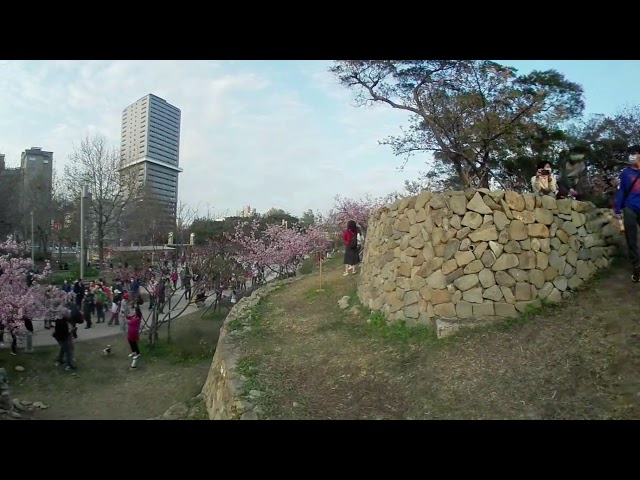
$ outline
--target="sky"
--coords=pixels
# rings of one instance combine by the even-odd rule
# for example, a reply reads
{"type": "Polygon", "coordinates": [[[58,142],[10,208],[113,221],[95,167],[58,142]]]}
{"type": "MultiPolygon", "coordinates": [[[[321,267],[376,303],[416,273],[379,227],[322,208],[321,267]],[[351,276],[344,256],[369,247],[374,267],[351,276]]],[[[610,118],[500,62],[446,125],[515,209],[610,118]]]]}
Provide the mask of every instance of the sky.
{"type": "MultiPolygon", "coordinates": [[[[180,157],[179,199],[203,214],[234,214],[247,204],[263,213],[272,207],[285,209],[296,216],[309,209],[327,212],[336,194],[357,198],[365,195],[382,196],[402,189],[405,179],[416,179],[424,169],[428,156],[414,156],[402,171],[403,158],[394,156],[390,147],[378,144],[385,137],[401,133],[400,127],[408,125],[408,114],[383,105],[372,107],[355,107],[352,94],[338,83],[327,70],[333,62],[315,60],[207,61],[203,60],[141,61],[128,60],[112,61],[0,61],[0,153],[5,153],[8,166],[18,166],[22,150],[35,146],[54,152],[54,168],[61,173],[69,155],[84,137],[100,134],[119,149],[122,109],[151,92],[182,110],[180,157]]],[[[523,74],[532,70],[556,69],[585,88],[586,113],[613,113],[625,104],[640,104],[640,90],[636,87],[640,72],[640,61],[516,60],[497,60],[502,64],[514,66],[523,74]]]]}

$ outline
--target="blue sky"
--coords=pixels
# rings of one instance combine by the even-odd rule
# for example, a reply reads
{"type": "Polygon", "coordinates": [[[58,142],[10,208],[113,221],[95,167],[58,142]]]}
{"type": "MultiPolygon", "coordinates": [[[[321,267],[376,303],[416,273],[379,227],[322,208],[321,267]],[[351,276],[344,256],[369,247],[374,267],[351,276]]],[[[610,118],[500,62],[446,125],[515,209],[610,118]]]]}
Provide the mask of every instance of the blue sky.
{"type": "MultiPolygon", "coordinates": [[[[8,165],[18,165],[21,151],[32,146],[38,146],[54,152],[54,164],[60,172],[73,148],[87,135],[102,134],[117,148],[119,144],[121,111],[128,105],[148,93],[153,93],[182,109],[182,126],[180,164],[183,169],[179,186],[181,200],[202,212],[234,213],[248,203],[262,213],[271,207],[284,208],[297,215],[307,209],[328,211],[336,193],[357,197],[368,193],[377,196],[401,189],[405,179],[415,179],[427,158],[414,157],[402,173],[397,170],[403,160],[394,156],[389,147],[378,145],[378,141],[389,135],[399,133],[399,126],[407,124],[407,114],[384,107],[354,108],[351,93],[339,85],[328,72],[329,61],[128,61],[0,61],[0,153],[6,153],[8,165]]],[[[625,103],[640,104],[636,78],[640,78],[640,61],[527,61],[507,60],[498,62],[516,67],[523,73],[536,69],[556,69],[585,88],[588,113],[613,113],[625,103]]]]}

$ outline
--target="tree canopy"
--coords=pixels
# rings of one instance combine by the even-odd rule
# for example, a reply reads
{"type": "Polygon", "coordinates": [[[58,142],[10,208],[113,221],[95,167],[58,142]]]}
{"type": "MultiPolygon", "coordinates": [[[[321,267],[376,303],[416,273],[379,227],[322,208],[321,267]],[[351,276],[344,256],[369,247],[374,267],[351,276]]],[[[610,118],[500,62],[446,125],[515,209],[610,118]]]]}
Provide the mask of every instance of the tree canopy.
{"type": "Polygon", "coordinates": [[[584,108],[583,88],[578,84],[570,81],[556,70],[534,71],[526,75],[519,75],[516,69],[485,60],[345,60],[336,62],[331,71],[344,86],[354,91],[358,105],[378,103],[409,112],[409,126],[401,135],[389,137],[382,142],[391,146],[395,154],[409,156],[417,152],[431,152],[435,160],[440,166],[440,174],[454,173],[460,186],[489,187],[491,180],[501,183],[518,179],[522,164],[530,167],[535,158],[553,147],[553,142],[562,136],[559,132],[566,122],[579,118],[584,108]]]}

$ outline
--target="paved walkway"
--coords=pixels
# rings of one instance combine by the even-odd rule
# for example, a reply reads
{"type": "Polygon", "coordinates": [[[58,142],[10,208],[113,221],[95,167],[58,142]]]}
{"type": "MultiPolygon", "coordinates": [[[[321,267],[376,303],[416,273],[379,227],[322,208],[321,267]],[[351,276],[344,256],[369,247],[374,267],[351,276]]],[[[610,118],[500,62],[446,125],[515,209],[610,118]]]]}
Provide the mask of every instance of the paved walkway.
{"type": "MultiPolygon", "coordinates": [[[[106,321],[97,325],[95,316],[92,317],[92,328],[86,329],[84,324],[79,326],[77,332],[78,338],[74,341],[79,342],[118,335],[123,335],[126,333],[121,330],[121,325],[115,326],[108,326],[108,322],[112,312],[107,311],[105,315],[106,321]]],[[[58,345],[56,341],[52,336],[53,329],[48,330],[44,328],[44,322],[37,320],[34,324],[33,347],[52,346],[58,345]]],[[[207,298],[205,302],[205,307],[199,308],[191,303],[182,314],[172,319],[172,321],[195,312],[199,312],[204,313],[205,309],[215,300],[213,295],[207,298]]],[[[11,343],[11,338],[9,334],[5,332],[4,339],[4,345],[0,345],[0,348],[9,348],[11,343]]],[[[18,341],[18,351],[23,350],[26,346],[26,340],[24,337],[18,341]]],[[[148,300],[141,308],[145,318],[148,314],[148,300]]],[[[184,300],[175,312],[179,312],[184,306],[184,300]]],[[[175,296],[183,294],[183,291],[177,291],[175,296]]],[[[225,314],[227,309],[222,309],[225,314]]]]}

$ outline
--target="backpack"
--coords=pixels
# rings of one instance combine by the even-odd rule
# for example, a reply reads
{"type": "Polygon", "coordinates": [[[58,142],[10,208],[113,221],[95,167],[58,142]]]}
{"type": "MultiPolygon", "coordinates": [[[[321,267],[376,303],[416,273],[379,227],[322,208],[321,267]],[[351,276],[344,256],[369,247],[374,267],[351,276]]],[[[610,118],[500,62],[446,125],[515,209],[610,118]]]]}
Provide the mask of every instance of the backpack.
{"type": "Polygon", "coordinates": [[[98,290],[95,292],[96,304],[98,305],[102,305],[105,303],[106,299],[106,295],[103,290],[98,290]]]}

